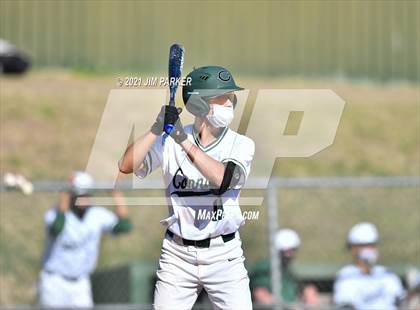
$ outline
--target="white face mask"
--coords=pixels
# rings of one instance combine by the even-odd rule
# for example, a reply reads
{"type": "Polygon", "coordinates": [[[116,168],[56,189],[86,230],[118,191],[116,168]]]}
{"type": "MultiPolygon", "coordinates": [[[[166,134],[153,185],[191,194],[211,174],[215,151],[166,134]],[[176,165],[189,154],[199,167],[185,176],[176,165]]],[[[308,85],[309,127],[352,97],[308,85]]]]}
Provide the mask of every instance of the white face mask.
{"type": "Polygon", "coordinates": [[[363,261],[372,266],[377,262],[379,254],[378,255],[378,250],[375,248],[364,248],[360,250],[358,254],[358,259],[363,261]]]}
{"type": "Polygon", "coordinates": [[[229,126],[229,125],[232,121],[234,117],[233,104],[229,106],[225,106],[214,104],[212,104],[213,112],[211,115],[207,115],[207,118],[211,125],[217,128],[221,128],[229,126]]]}

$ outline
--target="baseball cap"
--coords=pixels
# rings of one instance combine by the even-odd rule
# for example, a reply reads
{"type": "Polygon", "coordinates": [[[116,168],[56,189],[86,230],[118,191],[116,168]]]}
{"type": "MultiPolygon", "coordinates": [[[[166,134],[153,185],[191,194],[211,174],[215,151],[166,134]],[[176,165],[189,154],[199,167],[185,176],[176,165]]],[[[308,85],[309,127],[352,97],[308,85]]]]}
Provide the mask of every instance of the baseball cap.
{"type": "Polygon", "coordinates": [[[93,179],[88,173],[80,171],[76,171],[73,175],[72,182],[71,180],[73,191],[78,195],[83,195],[90,194],[91,189],[93,186],[93,179]]]}
{"type": "Polygon", "coordinates": [[[275,236],[275,246],[277,250],[283,251],[292,249],[297,248],[300,246],[300,239],[298,235],[294,230],[286,228],[287,229],[282,229],[277,232],[275,236]]]}
{"type": "Polygon", "coordinates": [[[347,240],[348,244],[354,244],[358,245],[369,244],[373,244],[378,242],[378,233],[376,228],[374,224],[367,222],[361,222],[352,227],[348,234],[348,236],[347,240]]]}

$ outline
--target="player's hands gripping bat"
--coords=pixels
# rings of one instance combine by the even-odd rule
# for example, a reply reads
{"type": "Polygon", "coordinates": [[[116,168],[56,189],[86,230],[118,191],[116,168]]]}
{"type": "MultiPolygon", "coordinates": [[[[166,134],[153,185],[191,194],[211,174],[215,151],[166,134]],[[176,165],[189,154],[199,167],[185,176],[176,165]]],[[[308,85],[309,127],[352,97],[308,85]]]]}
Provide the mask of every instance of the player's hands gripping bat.
{"type": "Polygon", "coordinates": [[[181,108],[176,108],[175,106],[165,105],[161,107],[161,109],[155,121],[150,130],[154,134],[159,137],[162,133],[164,125],[165,117],[169,113],[174,120],[175,118],[175,123],[170,135],[177,143],[180,143],[187,139],[187,136],[183,129],[183,127],[180,118],[179,120],[179,115],[182,110],[181,108]]]}
{"type": "Polygon", "coordinates": [[[177,44],[173,44],[170,49],[169,58],[168,75],[169,81],[169,85],[170,97],[169,104],[165,108],[164,127],[164,131],[170,135],[175,126],[175,124],[178,119],[180,111],[175,107],[175,97],[178,86],[178,81],[181,76],[182,66],[183,68],[184,56],[185,51],[182,45],[177,44]]]}

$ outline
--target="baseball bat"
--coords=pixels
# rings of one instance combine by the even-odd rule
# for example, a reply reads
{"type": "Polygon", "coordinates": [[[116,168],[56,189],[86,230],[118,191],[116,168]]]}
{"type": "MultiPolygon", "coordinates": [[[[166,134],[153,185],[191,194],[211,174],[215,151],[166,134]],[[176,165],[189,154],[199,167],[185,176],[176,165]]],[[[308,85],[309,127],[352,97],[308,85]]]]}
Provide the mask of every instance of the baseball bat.
{"type": "MultiPolygon", "coordinates": [[[[174,107],[175,105],[175,97],[178,86],[178,80],[181,76],[181,73],[184,61],[184,56],[185,50],[183,46],[179,44],[174,44],[170,47],[169,58],[168,75],[169,81],[169,85],[170,97],[168,105],[174,107]]],[[[171,113],[165,113],[164,130],[167,134],[170,134],[174,127],[176,120],[175,115],[171,113]]]]}

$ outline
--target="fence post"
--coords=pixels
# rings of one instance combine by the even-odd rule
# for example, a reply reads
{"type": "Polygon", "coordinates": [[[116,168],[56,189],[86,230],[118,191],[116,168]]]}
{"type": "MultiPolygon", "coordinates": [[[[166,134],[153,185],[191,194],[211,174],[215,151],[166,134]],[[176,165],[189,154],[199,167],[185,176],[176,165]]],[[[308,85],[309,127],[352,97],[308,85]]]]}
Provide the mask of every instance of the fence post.
{"type": "Polygon", "coordinates": [[[279,259],[278,252],[275,246],[275,235],[278,229],[278,217],[277,194],[277,188],[275,182],[270,182],[267,191],[267,203],[268,229],[269,243],[270,255],[271,277],[271,283],[272,291],[274,298],[274,309],[281,309],[282,302],[281,289],[281,272],[279,259]]]}

